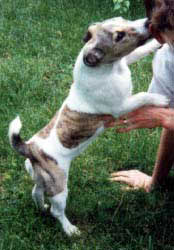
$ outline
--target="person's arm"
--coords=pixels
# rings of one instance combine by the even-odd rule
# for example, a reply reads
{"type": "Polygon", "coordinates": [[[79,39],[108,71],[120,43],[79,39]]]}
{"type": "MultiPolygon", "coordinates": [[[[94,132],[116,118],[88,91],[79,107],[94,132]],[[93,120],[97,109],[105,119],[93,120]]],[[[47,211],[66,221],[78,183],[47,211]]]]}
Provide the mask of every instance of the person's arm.
{"type": "Polygon", "coordinates": [[[122,126],[118,128],[117,129],[118,132],[128,132],[134,129],[145,128],[151,128],[162,127],[170,130],[174,130],[174,109],[156,107],[154,106],[146,106],[138,109],[128,114],[121,117],[114,123],[113,122],[110,124],[106,122],[106,127],[117,126],[122,126]]]}
{"type": "Polygon", "coordinates": [[[163,129],[161,137],[160,144],[158,150],[156,161],[153,173],[152,178],[151,184],[162,184],[163,182],[166,178],[174,162],[174,130],[164,129],[163,129]]]}

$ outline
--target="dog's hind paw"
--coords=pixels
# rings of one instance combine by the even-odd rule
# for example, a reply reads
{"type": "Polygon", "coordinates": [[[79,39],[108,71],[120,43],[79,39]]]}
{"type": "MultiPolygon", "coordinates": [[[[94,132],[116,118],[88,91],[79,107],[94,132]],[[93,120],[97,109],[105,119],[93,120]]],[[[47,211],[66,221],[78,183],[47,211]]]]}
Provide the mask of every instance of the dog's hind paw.
{"type": "Polygon", "coordinates": [[[74,236],[72,235],[76,236],[79,236],[81,233],[79,229],[75,226],[71,224],[70,224],[65,228],[64,229],[65,231],[68,236],[74,236]]]}

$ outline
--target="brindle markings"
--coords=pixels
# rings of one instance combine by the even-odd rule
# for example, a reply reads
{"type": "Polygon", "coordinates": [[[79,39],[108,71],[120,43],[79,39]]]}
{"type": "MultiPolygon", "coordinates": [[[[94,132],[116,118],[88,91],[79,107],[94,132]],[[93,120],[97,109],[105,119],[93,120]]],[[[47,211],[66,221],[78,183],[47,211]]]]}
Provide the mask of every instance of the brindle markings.
{"type": "Polygon", "coordinates": [[[33,156],[31,160],[33,166],[34,174],[34,180],[38,186],[40,186],[45,189],[44,190],[48,196],[53,196],[57,194],[62,192],[65,187],[66,183],[66,176],[64,171],[59,167],[58,163],[55,159],[48,155],[37,147],[37,145],[33,143],[29,143],[31,155],[33,156]]]}
{"type": "Polygon", "coordinates": [[[39,131],[37,135],[40,137],[43,137],[41,138],[45,139],[49,136],[50,132],[54,126],[56,121],[58,117],[59,112],[57,111],[55,115],[46,126],[39,131]]]}
{"type": "Polygon", "coordinates": [[[97,129],[101,127],[103,125],[102,116],[100,115],[94,114],[82,113],[70,110],[67,106],[65,106],[61,113],[56,129],[57,129],[57,134],[60,140],[64,147],[69,148],[73,148],[77,146],[81,143],[85,141],[94,135],[97,129]]]}

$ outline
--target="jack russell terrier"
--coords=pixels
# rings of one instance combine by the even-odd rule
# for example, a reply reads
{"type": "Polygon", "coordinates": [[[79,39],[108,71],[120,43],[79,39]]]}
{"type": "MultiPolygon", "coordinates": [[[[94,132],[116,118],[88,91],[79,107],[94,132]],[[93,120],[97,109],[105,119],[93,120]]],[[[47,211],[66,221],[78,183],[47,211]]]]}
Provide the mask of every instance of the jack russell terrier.
{"type": "Polygon", "coordinates": [[[47,126],[42,129],[26,142],[21,139],[20,132],[22,126],[19,117],[12,121],[9,128],[9,136],[12,147],[20,154],[27,158],[25,162],[25,166],[35,183],[32,193],[33,200],[37,206],[43,210],[48,207],[44,202],[44,193],[48,195],[51,205],[51,214],[58,219],[67,235],[81,234],[77,227],[71,224],[65,214],[66,202],[68,191],[67,185],[69,168],[72,160],[82,152],[100,133],[104,131],[104,120],[102,120],[103,114],[109,114],[115,117],[119,116],[134,110],[144,105],[168,106],[166,97],[156,94],[151,94],[144,92],[132,95],[132,89],[131,74],[128,65],[156,50],[160,45],[154,40],[146,44],[145,43],[150,37],[146,19],[131,21],[118,17],[97,23],[90,26],[84,39],[85,44],[77,58],[73,73],[74,82],[72,85],[68,96],[59,110],[52,119],[47,126]]]}

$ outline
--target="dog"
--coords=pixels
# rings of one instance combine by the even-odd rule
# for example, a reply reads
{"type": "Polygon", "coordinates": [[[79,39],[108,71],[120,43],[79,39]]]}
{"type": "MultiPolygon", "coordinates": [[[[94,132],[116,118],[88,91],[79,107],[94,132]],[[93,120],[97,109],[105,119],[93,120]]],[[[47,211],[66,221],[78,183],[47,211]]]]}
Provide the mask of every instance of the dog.
{"type": "Polygon", "coordinates": [[[88,145],[100,134],[104,131],[104,125],[103,114],[108,114],[118,118],[121,115],[134,110],[144,105],[149,105],[168,106],[168,101],[166,97],[156,94],[151,94],[144,92],[132,95],[132,89],[131,74],[128,65],[133,62],[155,50],[159,47],[158,43],[153,41],[142,46],[150,37],[146,19],[131,21],[118,17],[90,25],[84,38],[85,44],[78,56],[74,67],[73,76],[74,81],[70,89],[69,94],[58,111],[46,127],[42,129],[26,142],[20,136],[20,132],[22,125],[19,117],[15,118],[10,124],[9,129],[9,137],[12,147],[20,154],[26,158],[25,165],[26,169],[35,183],[32,193],[32,197],[36,205],[43,210],[47,209],[47,205],[44,202],[44,194],[48,195],[51,206],[50,210],[52,215],[59,220],[62,225],[63,229],[68,236],[75,234],[80,234],[79,228],[71,224],[65,214],[66,202],[68,191],[67,185],[69,168],[72,160],[88,147],[88,145]]]}

